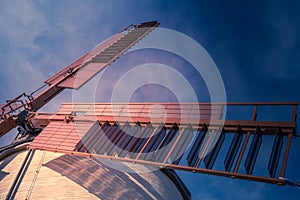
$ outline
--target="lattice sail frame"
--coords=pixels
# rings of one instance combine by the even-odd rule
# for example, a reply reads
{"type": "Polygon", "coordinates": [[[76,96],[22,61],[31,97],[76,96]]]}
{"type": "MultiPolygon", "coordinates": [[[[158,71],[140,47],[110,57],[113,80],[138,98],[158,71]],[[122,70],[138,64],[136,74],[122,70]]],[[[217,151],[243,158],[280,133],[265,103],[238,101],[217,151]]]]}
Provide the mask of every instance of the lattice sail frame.
{"type": "Polygon", "coordinates": [[[82,86],[102,70],[118,58],[139,41],[146,36],[160,24],[159,22],[155,21],[145,22],[137,25],[132,24],[126,27],[119,32],[100,44],[95,48],[84,55],[45,81],[45,85],[32,92],[30,95],[24,93],[13,99],[8,100],[6,104],[0,104],[0,138],[19,124],[18,119],[20,114],[28,111],[35,112],[37,111],[65,89],[67,88],[74,89],[78,89],[82,86]]]}
{"type": "Polygon", "coordinates": [[[148,107],[155,103],[145,103],[117,104],[121,109],[112,111],[111,104],[64,104],[57,114],[34,113],[66,88],[78,89],[91,78],[120,56],[159,25],[157,21],[128,26],[62,70],[52,77],[45,81],[46,85],[28,95],[24,93],[0,106],[1,110],[0,121],[0,137],[4,135],[19,124],[21,118],[26,121],[24,116],[30,111],[28,118],[34,128],[45,128],[41,134],[30,144],[29,148],[73,154],[98,157],[127,162],[146,164],[174,169],[211,174],[272,183],[283,185],[285,181],[277,178],[278,166],[282,166],[278,176],[284,177],[292,139],[296,129],[296,112],[298,103],[191,103],[159,103],[165,107],[165,113],[157,112],[150,116],[148,107]],[[257,108],[263,106],[287,106],[292,107],[292,115],[290,121],[256,121],[257,108]],[[256,161],[265,135],[271,135],[274,139],[267,167],[270,176],[261,176],[253,175],[256,161]],[[225,106],[253,106],[252,117],[248,120],[226,120],[224,124],[220,119],[225,106]],[[215,162],[220,156],[220,150],[225,145],[226,137],[230,134],[234,135],[229,145],[224,161],[224,170],[215,170],[215,162]],[[244,158],[245,173],[240,172],[240,164],[244,158]],[[89,112],[90,107],[99,107],[96,113],[89,112]],[[127,132],[144,139],[130,138],[127,132]],[[113,145],[103,144],[104,138],[113,145]],[[123,109],[127,106],[131,107],[128,112],[123,109]],[[196,115],[200,112],[200,117],[196,115]]]}
{"type": "Polygon", "coordinates": [[[46,127],[41,134],[30,144],[29,148],[84,156],[101,158],[118,161],[151,165],[161,168],[165,168],[237,178],[284,185],[285,181],[278,178],[285,176],[288,157],[293,135],[296,129],[296,112],[298,103],[213,103],[189,103],[114,103],[80,104],[64,103],[56,114],[37,113],[32,117],[31,122],[35,127],[46,127]],[[257,108],[265,106],[285,106],[292,110],[291,121],[257,121],[257,108]],[[273,138],[271,154],[266,157],[268,161],[265,165],[269,173],[269,176],[253,174],[263,138],[268,135],[273,138]],[[244,106],[253,107],[251,116],[249,120],[225,120],[224,126],[220,129],[222,113],[225,105],[229,107],[240,107],[244,106]],[[158,104],[163,107],[162,111],[157,111],[155,116],[151,115],[150,107],[158,104]],[[224,159],[224,169],[215,169],[214,165],[217,159],[224,159]],[[202,114],[200,118],[192,116],[196,105],[202,114]],[[233,135],[232,139],[229,144],[223,142],[229,134],[233,135]],[[220,155],[220,148],[226,148],[226,155],[220,155]],[[119,109],[113,113],[111,108],[115,106],[119,109]],[[244,173],[240,166],[244,159],[244,173]],[[182,121],[182,116],[189,120],[182,121]],[[96,112],[91,112],[92,107],[96,112]]]}

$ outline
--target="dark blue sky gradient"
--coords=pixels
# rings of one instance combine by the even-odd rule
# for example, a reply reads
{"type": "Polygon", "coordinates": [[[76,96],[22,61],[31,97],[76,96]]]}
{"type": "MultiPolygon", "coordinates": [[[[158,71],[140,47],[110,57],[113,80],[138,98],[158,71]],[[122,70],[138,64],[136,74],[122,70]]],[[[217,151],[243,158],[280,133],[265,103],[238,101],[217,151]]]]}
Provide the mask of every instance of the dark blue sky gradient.
{"type": "MultiPolygon", "coordinates": [[[[101,1],[93,0],[81,1],[61,0],[43,1],[31,1],[0,1],[0,101],[3,102],[25,92],[29,93],[42,85],[43,81],[67,65],[128,24],[156,20],[161,21],[161,26],[181,32],[191,37],[204,47],[217,65],[224,82],[228,101],[300,101],[299,89],[300,83],[300,1],[259,0],[247,1],[181,1],[177,0],[169,1],[140,1],[136,0],[128,1],[101,1]]],[[[281,187],[273,185],[198,174],[180,172],[181,177],[191,190],[193,199],[299,199],[300,190],[289,186],[281,187]]],[[[288,165],[287,177],[300,181],[299,162],[300,142],[298,138],[293,144],[288,165]]],[[[50,104],[48,109],[54,111],[64,101],[70,101],[71,91],[66,91],[50,104]]],[[[139,100],[138,93],[142,94],[142,100],[146,100],[145,91],[150,90],[167,90],[158,86],[152,85],[139,90],[131,99],[139,100]]],[[[106,72],[111,76],[119,77],[113,70],[121,67],[120,63],[127,57],[119,60],[106,72]]],[[[202,83],[201,77],[190,78],[194,86],[202,83]]],[[[100,100],[108,99],[109,94],[102,93],[100,100]]],[[[191,69],[183,72],[189,78],[191,69]]],[[[170,99],[176,99],[169,92],[170,99]]]]}
{"type": "MultiPolygon", "coordinates": [[[[187,61],[181,57],[172,53],[166,51],[155,49],[143,49],[129,52],[117,60],[105,70],[98,84],[96,95],[96,101],[103,102],[108,102],[112,100],[112,93],[115,88],[117,82],[122,76],[135,67],[145,64],[150,63],[157,63],[165,65],[170,66],[183,76],[190,84],[195,92],[197,96],[198,101],[210,102],[210,98],[208,90],[202,77],[192,65],[187,61]]],[[[162,101],[176,102],[180,101],[173,92],[169,90],[166,86],[155,84],[148,84],[141,87],[135,92],[130,101],[137,102],[141,101],[156,102],[164,102],[162,101]],[[152,88],[155,87],[156,89],[152,88]],[[167,92],[168,94],[164,93],[167,92]]],[[[158,76],[151,73],[151,67],[149,70],[140,75],[146,79],[152,80],[151,79],[152,76],[158,76]]],[[[173,79],[174,84],[179,81],[173,79]]],[[[126,89],[126,86],[123,87],[126,89]]]]}

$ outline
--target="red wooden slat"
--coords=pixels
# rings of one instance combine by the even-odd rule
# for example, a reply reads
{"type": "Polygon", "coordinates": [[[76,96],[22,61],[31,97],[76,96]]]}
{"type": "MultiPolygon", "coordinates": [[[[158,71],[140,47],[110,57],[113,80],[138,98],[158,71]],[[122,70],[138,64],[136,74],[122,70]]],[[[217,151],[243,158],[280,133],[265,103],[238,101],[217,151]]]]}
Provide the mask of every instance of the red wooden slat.
{"type": "Polygon", "coordinates": [[[66,67],[53,76],[46,80],[45,83],[49,84],[53,84],[54,83],[62,77],[65,76],[65,75],[70,68],[74,68],[79,66],[85,63],[85,61],[89,60],[91,57],[92,56],[102,51],[106,48],[112,43],[121,38],[123,35],[119,33],[117,33],[108,39],[86,54],[81,57],[77,60],[66,67]]]}
{"type": "Polygon", "coordinates": [[[72,88],[78,88],[86,82],[92,77],[95,75],[105,67],[106,67],[107,64],[105,63],[89,63],[78,71],[76,75],[67,80],[60,84],[59,83],[59,87],[72,88]]]}
{"type": "Polygon", "coordinates": [[[223,105],[217,105],[194,103],[183,104],[181,103],[155,103],[143,105],[140,103],[128,103],[130,104],[122,103],[115,103],[111,104],[74,104],[73,106],[70,104],[63,104],[58,113],[63,114],[69,114],[73,112],[80,112],[85,115],[108,116],[113,116],[120,117],[120,116],[133,118],[144,117],[149,118],[151,115],[151,118],[164,118],[168,117],[175,118],[179,118],[196,119],[200,117],[200,119],[210,119],[212,116],[212,119],[218,119],[222,116],[223,110],[223,105]]]}
{"type": "MultiPolygon", "coordinates": [[[[80,141],[79,132],[76,128],[74,123],[56,122],[51,122],[31,143],[30,146],[37,148],[51,148],[58,149],[71,150],[75,149],[76,144],[80,141]]],[[[85,129],[89,128],[88,125],[85,129]]]]}

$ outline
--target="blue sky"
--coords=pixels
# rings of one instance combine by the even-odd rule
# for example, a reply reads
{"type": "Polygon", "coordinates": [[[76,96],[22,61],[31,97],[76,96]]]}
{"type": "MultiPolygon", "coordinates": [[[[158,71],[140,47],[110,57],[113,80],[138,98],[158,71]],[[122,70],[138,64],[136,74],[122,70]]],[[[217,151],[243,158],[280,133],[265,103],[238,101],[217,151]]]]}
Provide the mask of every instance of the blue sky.
{"type": "MultiPolygon", "coordinates": [[[[0,8],[0,97],[1,103],[24,92],[29,93],[40,86],[50,76],[128,24],[156,20],[161,21],[161,26],[181,32],[191,37],[204,47],[216,63],[224,81],[228,101],[300,101],[299,89],[300,81],[300,22],[300,1],[280,1],[274,0],[258,1],[181,1],[177,0],[171,1],[98,1],[94,0],[80,1],[61,0],[45,1],[0,1],[0,8]]],[[[288,186],[282,187],[253,182],[233,180],[221,177],[180,173],[183,179],[191,190],[193,199],[283,199],[297,199],[300,194],[300,190],[288,186]]],[[[300,166],[300,159],[295,159],[300,153],[299,143],[297,139],[292,146],[290,160],[288,167],[291,171],[287,174],[288,178],[300,180],[300,173],[296,171],[300,166]]],[[[63,100],[70,101],[70,92],[67,91],[52,104],[53,108],[63,100]]],[[[121,59],[107,71],[107,80],[114,74],[114,68],[119,68],[121,59]]],[[[135,95],[133,99],[147,100],[141,90],[142,98],[135,95]]],[[[201,84],[201,79],[192,80],[194,85],[201,84]]],[[[160,89],[154,85],[144,89],[151,90],[160,89]]],[[[184,76],[189,77],[192,72],[186,71],[184,76]]],[[[167,98],[162,100],[171,100],[167,98]]]]}

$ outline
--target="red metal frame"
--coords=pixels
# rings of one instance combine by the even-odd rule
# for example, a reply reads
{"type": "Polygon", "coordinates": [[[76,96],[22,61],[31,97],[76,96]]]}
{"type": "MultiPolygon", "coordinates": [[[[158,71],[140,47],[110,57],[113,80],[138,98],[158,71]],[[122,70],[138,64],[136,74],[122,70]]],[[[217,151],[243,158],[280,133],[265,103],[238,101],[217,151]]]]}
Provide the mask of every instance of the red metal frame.
{"type": "MultiPolygon", "coordinates": [[[[211,174],[215,175],[241,179],[252,180],[269,183],[274,183],[280,185],[284,185],[285,181],[281,179],[264,176],[260,176],[242,173],[238,170],[248,144],[250,135],[256,131],[259,126],[262,135],[271,135],[275,136],[278,132],[278,126],[281,129],[280,134],[287,138],[287,141],[281,165],[279,176],[283,178],[286,170],[288,157],[293,135],[295,135],[296,125],[295,121],[296,115],[297,103],[293,102],[289,103],[282,103],[278,102],[274,103],[260,103],[258,102],[254,103],[182,103],[183,107],[197,104],[199,108],[211,107],[213,105],[240,106],[253,106],[252,115],[251,120],[225,120],[223,126],[223,130],[225,134],[238,132],[246,135],[234,168],[232,172],[224,170],[224,171],[212,169],[200,168],[201,159],[199,159],[195,167],[178,164],[174,164],[168,163],[171,155],[177,147],[177,144],[187,136],[183,133],[187,129],[197,130],[206,127],[213,131],[217,130],[223,122],[222,120],[192,120],[181,123],[180,118],[168,118],[163,125],[170,129],[175,123],[181,130],[163,160],[160,162],[153,160],[145,160],[142,154],[149,142],[151,137],[157,131],[153,131],[152,134],[144,144],[140,151],[135,156],[130,158],[126,157],[118,157],[118,154],[114,153],[110,156],[101,154],[84,152],[71,151],[58,147],[54,148],[44,147],[37,145],[30,145],[29,148],[77,155],[81,156],[96,157],[125,162],[153,165],[153,166],[199,173],[211,174]],[[261,106],[283,106],[292,107],[292,121],[256,121],[257,112],[257,108],[261,106]]],[[[92,122],[96,120],[103,122],[115,123],[117,121],[121,124],[130,123],[135,125],[137,121],[141,126],[146,126],[154,118],[136,116],[131,118],[131,121],[121,116],[108,116],[103,113],[92,116],[90,112],[86,112],[90,115],[77,116],[72,114],[76,113],[77,108],[83,111],[85,105],[88,109],[89,105],[99,106],[105,109],[114,105],[121,109],[124,106],[130,107],[129,111],[136,112],[136,108],[140,108],[149,107],[155,103],[131,103],[127,104],[121,103],[110,104],[105,103],[87,104],[81,104],[63,104],[58,114],[34,113],[30,121],[34,126],[39,127],[47,126],[49,122],[56,121],[62,123],[67,123],[66,119],[70,119],[68,123],[81,123],[92,122]],[[72,109],[66,110],[67,107],[72,109]],[[68,113],[72,115],[64,115],[68,113]],[[72,105],[72,107],[67,106],[72,105]]],[[[156,103],[165,106],[170,106],[179,110],[181,104],[177,103],[156,103]]],[[[159,121],[151,123],[157,129],[160,125],[159,121]]],[[[210,143],[208,139],[207,145],[210,143]]],[[[76,141],[72,141],[74,145],[76,141]]]]}
{"type": "Polygon", "coordinates": [[[6,105],[2,106],[2,111],[0,121],[0,138],[12,129],[17,126],[18,113],[14,113],[17,109],[11,107],[12,102],[16,102],[20,101],[24,96],[28,98],[24,101],[26,102],[21,102],[23,107],[27,110],[34,112],[38,110],[60,93],[66,88],[74,88],[78,89],[80,87],[101,70],[107,66],[128,50],[131,47],[144,37],[160,24],[158,23],[160,22],[155,21],[151,22],[142,23],[139,25],[135,25],[133,29],[129,32],[125,34],[118,33],[109,40],[106,41],[68,66],[52,77],[45,81],[50,86],[44,89],[43,90],[44,86],[40,88],[36,91],[29,95],[23,94],[7,103],[6,105]],[[136,34],[136,38],[129,43],[126,43],[126,46],[122,48],[120,52],[115,53],[112,57],[105,61],[105,63],[97,63],[99,64],[98,68],[91,72],[91,70],[87,69],[89,64],[93,63],[93,59],[94,59],[107,49],[117,43],[123,38],[130,34],[136,31],[143,30],[142,34],[136,34]],[[33,97],[32,95],[40,89],[43,89],[39,94],[33,97]],[[78,77],[86,74],[90,74],[88,76],[78,77]],[[5,108],[11,108],[8,110],[5,108]],[[14,116],[9,115],[14,114],[14,116]]]}
{"type": "MultiPolygon", "coordinates": [[[[61,135],[54,135],[54,138],[59,137],[64,138],[68,144],[60,145],[55,141],[56,147],[50,144],[45,143],[44,134],[47,130],[47,126],[51,122],[57,122],[63,126],[67,124],[71,125],[75,121],[83,123],[90,122],[97,120],[102,122],[107,121],[110,123],[137,123],[142,126],[151,123],[156,126],[161,123],[161,118],[157,117],[149,116],[149,108],[153,103],[130,103],[125,105],[121,103],[115,103],[114,106],[127,106],[131,107],[128,111],[120,110],[123,115],[114,116],[112,111],[111,104],[94,104],[97,105],[104,105],[105,109],[100,113],[91,113],[87,112],[82,116],[75,116],[76,110],[73,104],[69,104],[71,108],[70,112],[62,107],[58,113],[51,114],[47,113],[34,113],[38,110],[58,94],[66,88],[78,88],[101,70],[107,66],[159,25],[159,22],[154,21],[139,24],[127,26],[114,36],[77,60],[46,81],[46,85],[40,88],[29,95],[23,94],[1,106],[2,113],[0,119],[0,137],[18,125],[18,113],[23,110],[32,112],[27,117],[28,122],[35,128],[46,127],[46,129],[32,143],[28,148],[59,152],[83,156],[96,157],[119,161],[153,165],[153,166],[223,176],[278,184],[283,185],[285,181],[277,178],[265,177],[239,173],[239,167],[245,152],[251,134],[259,127],[263,134],[275,135],[276,130],[280,127],[282,135],[287,138],[284,154],[281,165],[280,176],[284,178],[292,139],[296,132],[297,102],[258,102],[250,103],[244,102],[230,103],[226,102],[220,103],[156,103],[162,105],[166,105],[166,117],[163,126],[167,127],[171,127],[175,124],[182,129],[162,162],[151,161],[140,159],[144,149],[146,148],[150,140],[151,135],[143,146],[141,150],[134,159],[129,158],[117,157],[115,152],[112,157],[98,154],[73,151],[80,138],[73,135],[77,132],[68,128],[59,130],[61,135]],[[175,149],[177,144],[184,138],[184,130],[189,129],[201,129],[206,126],[212,131],[211,136],[208,140],[204,150],[206,150],[214,132],[220,128],[221,124],[225,134],[235,132],[240,128],[246,135],[235,165],[233,172],[199,168],[202,158],[199,159],[195,167],[167,163],[175,149]],[[261,106],[292,106],[292,115],[290,121],[256,121],[257,113],[257,108],[261,106]],[[224,106],[252,106],[253,108],[251,119],[247,120],[221,120],[224,106]],[[192,105],[197,105],[200,112],[200,117],[190,110],[195,110],[192,105]],[[126,44],[124,48],[120,48],[119,42],[126,44]],[[42,91],[35,96],[32,96],[40,90],[42,91]],[[184,105],[189,109],[181,109],[184,105]],[[76,83],[76,78],[81,81],[76,83]],[[129,117],[124,114],[130,113],[129,117]],[[131,34],[129,38],[125,37],[131,34]],[[106,50],[112,47],[110,51],[106,50]]],[[[47,133],[51,134],[51,130],[47,133]]]]}

